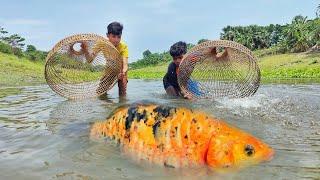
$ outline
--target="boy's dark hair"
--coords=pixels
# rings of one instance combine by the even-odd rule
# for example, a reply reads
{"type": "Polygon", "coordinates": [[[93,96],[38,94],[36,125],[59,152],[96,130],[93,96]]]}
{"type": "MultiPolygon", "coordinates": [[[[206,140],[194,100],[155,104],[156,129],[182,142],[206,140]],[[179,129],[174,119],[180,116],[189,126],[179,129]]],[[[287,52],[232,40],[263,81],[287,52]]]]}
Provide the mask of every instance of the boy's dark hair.
{"type": "Polygon", "coordinates": [[[107,34],[122,35],[123,25],[121,23],[117,22],[113,22],[111,23],[107,26],[107,30],[108,30],[107,34]]]}
{"type": "Polygon", "coordinates": [[[170,55],[173,57],[175,57],[183,55],[187,53],[187,44],[184,42],[180,41],[174,44],[170,47],[170,55]]]}

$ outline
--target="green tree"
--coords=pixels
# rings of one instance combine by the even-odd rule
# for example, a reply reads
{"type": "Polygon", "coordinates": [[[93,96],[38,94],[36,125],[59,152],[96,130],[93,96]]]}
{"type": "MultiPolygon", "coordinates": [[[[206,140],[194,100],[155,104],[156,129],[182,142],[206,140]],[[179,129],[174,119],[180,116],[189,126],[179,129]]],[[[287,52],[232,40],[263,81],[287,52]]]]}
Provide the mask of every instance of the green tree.
{"type": "Polygon", "coordinates": [[[222,29],[223,32],[221,33],[220,38],[228,40],[235,41],[244,45],[250,49],[252,49],[252,50],[265,48],[271,46],[272,42],[271,35],[273,33],[275,25],[263,27],[265,26],[249,25],[251,26],[244,26],[246,27],[241,26],[237,26],[231,27],[233,26],[228,26],[222,29]]]}
{"type": "Polygon", "coordinates": [[[270,46],[273,46],[277,44],[283,39],[284,39],[284,32],[285,26],[282,26],[278,24],[274,25],[272,24],[267,27],[268,29],[269,34],[270,32],[270,38],[269,36],[270,40],[270,46]]]}
{"type": "Polygon", "coordinates": [[[25,44],[22,42],[26,40],[17,34],[14,34],[8,37],[4,37],[3,40],[9,44],[12,48],[17,48],[21,49],[23,48],[25,44]]]}
{"type": "Polygon", "coordinates": [[[307,17],[306,17],[299,15],[294,17],[291,24],[287,26],[286,31],[285,31],[287,34],[286,40],[292,52],[301,52],[305,51],[309,48],[310,44],[309,39],[310,35],[308,30],[307,17]]]}
{"type": "Polygon", "coordinates": [[[320,17],[320,3],[317,7],[316,14],[317,17],[320,17]]]}
{"type": "Polygon", "coordinates": [[[152,54],[150,50],[147,50],[143,52],[143,57],[146,58],[152,54]]]}
{"type": "Polygon", "coordinates": [[[36,51],[36,47],[32,45],[27,45],[26,49],[26,53],[35,52],[36,51]]]}
{"type": "Polygon", "coordinates": [[[199,44],[200,44],[204,42],[208,41],[208,39],[201,39],[196,43],[199,44]]]}
{"type": "Polygon", "coordinates": [[[3,34],[4,35],[8,33],[5,29],[4,31],[4,28],[0,26],[0,41],[4,38],[3,34]]]}
{"type": "Polygon", "coordinates": [[[12,48],[13,52],[13,54],[19,57],[23,57],[24,55],[23,51],[19,48],[12,48]]]}
{"type": "Polygon", "coordinates": [[[320,18],[316,18],[315,20],[307,22],[309,23],[308,29],[309,27],[310,35],[310,39],[312,46],[311,50],[312,49],[316,50],[320,50],[320,18]]]}
{"type": "Polygon", "coordinates": [[[12,54],[13,52],[12,47],[3,40],[7,37],[4,35],[8,33],[4,28],[0,26],[0,52],[6,53],[8,54],[12,54]]]}
{"type": "Polygon", "coordinates": [[[187,48],[188,50],[194,47],[195,45],[191,43],[187,43],[187,48]]]}
{"type": "Polygon", "coordinates": [[[11,46],[6,43],[5,43],[1,41],[0,42],[0,52],[9,54],[13,54],[13,51],[11,46]]]}
{"type": "Polygon", "coordinates": [[[13,34],[13,35],[6,37],[3,38],[3,42],[4,41],[9,44],[12,48],[13,53],[19,57],[22,57],[24,55],[22,49],[23,48],[25,44],[22,42],[26,40],[17,34],[13,34]]]}

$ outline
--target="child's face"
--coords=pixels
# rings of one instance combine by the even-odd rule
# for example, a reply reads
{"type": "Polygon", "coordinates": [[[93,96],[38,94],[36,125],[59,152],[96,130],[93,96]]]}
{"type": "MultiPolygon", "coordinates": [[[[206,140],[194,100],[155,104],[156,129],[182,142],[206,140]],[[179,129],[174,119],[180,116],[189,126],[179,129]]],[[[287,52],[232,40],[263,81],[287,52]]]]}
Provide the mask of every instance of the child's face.
{"type": "Polygon", "coordinates": [[[109,33],[111,34],[107,34],[107,36],[109,40],[114,46],[118,46],[121,40],[121,35],[116,35],[109,33]]]}
{"type": "Polygon", "coordinates": [[[173,57],[173,61],[178,67],[180,64],[181,60],[182,60],[184,55],[180,55],[180,56],[173,57]]]}

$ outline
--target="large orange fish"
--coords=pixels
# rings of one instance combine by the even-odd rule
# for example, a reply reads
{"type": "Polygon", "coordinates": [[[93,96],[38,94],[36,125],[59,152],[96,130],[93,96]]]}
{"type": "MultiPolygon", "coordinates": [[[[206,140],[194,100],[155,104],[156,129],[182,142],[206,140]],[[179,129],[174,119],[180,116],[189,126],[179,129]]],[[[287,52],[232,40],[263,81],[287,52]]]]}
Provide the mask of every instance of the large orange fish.
{"type": "Polygon", "coordinates": [[[234,127],[232,127],[220,120],[210,117],[202,112],[198,112],[185,108],[178,108],[163,106],[138,104],[130,107],[119,107],[106,121],[94,123],[91,132],[91,137],[108,137],[115,140],[121,144],[125,153],[138,160],[143,160],[168,167],[197,167],[205,165],[214,170],[233,169],[237,169],[262,162],[270,160],[274,153],[273,149],[256,138],[234,127]]]}

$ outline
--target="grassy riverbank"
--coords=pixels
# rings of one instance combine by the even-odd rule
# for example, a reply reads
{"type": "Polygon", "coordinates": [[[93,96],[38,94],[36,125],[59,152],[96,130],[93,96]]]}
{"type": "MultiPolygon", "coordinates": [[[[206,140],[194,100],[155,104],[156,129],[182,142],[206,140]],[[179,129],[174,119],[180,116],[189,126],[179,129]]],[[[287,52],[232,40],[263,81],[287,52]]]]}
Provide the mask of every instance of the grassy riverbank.
{"type": "MultiPolygon", "coordinates": [[[[309,54],[305,53],[292,53],[288,54],[270,55],[257,59],[261,70],[262,80],[269,81],[275,79],[307,79],[308,82],[320,82],[320,53],[313,53],[309,54]]],[[[44,77],[44,63],[31,61],[25,58],[18,58],[17,56],[1,53],[0,54],[0,87],[33,85],[46,83],[44,77]]],[[[134,79],[161,79],[166,72],[169,63],[165,63],[155,66],[151,66],[143,68],[130,70],[129,73],[129,78],[134,79]]]]}
{"type": "Polygon", "coordinates": [[[19,58],[16,56],[9,54],[0,53],[0,87],[7,86],[21,86],[37,84],[45,83],[44,74],[44,63],[40,62],[34,62],[29,60],[25,58],[19,58]]]}
{"type": "MultiPolygon", "coordinates": [[[[314,53],[310,54],[304,53],[292,53],[288,54],[271,55],[262,57],[263,58],[258,58],[258,63],[261,71],[261,75],[263,80],[274,79],[286,79],[297,78],[320,79],[320,53],[314,53]]],[[[163,77],[166,72],[168,66],[168,62],[167,64],[163,64],[151,67],[147,67],[138,69],[130,70],[129,75],[130,78],[143,79],[159,79],[163,77]]]]}

